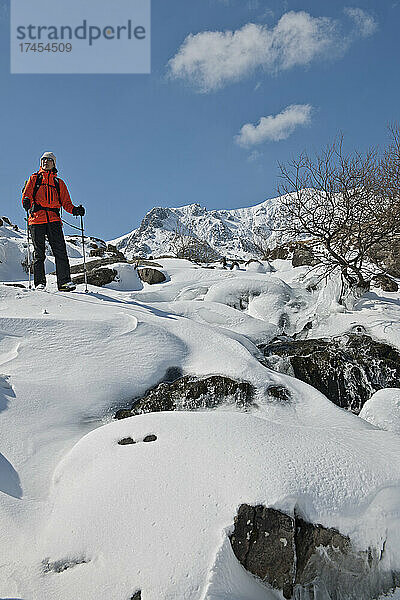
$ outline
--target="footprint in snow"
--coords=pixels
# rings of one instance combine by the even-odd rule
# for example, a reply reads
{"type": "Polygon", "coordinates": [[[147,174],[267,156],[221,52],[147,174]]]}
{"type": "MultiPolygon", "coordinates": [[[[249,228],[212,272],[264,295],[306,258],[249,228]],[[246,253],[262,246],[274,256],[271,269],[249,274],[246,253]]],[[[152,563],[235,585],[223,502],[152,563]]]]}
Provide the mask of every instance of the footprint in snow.
{"type": "Polygon", "coordinates": [[[146,442],[152,442],[157,440],[157,436],[153,434],[149,434],[143,438],[143,440],[134,441],[133,438],[129,437],[124,438],[118,441],[119,446],[120,445],[128,445],[135,444],[141,441],[146,442]]]}

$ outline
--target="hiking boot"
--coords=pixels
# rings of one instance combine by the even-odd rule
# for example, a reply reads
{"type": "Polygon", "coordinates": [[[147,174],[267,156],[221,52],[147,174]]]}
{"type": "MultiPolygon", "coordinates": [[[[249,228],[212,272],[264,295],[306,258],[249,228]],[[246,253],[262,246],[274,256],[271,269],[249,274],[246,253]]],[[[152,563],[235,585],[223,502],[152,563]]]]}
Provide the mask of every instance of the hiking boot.
{"type": "Polygon", "coordinates": [[[42,291],[46,289],[46,285],[47,284],[41,283],[35,286],[35,290],[37,290],[42,291]]]}
{"type": "Polygon", "coordinates": [[[76,285],[73,282],[69,281],[71,282],[67,282],[58,286],[58,290],[61,291],[69,292],[74,290],[76,289],[76,285]]]}

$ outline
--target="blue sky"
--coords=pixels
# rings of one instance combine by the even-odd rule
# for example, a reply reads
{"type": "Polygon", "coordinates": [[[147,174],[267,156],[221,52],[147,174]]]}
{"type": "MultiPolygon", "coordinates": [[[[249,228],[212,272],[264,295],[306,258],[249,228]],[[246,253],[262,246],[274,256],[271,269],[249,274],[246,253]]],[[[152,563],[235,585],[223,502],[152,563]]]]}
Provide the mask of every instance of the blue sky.
{"type": "Polygon", "coordinates": [[[354,3],[288,0],[152,0],[152,75],[9,75],[9,4],[0,0],[0,117],[1,137],[0,183],[1,213],[22,225],[24,215],[20,206],[20,189],[28,175],[37,169],[40,153],[51,149],[58,158],[59,175],[67,182],[74,204],[82,204],[87,208],[86,226],[89,234],[110,239],[134,229],[152,206],[177,206],[197,202],[210,209],[250,206],[276,195],[278,161],[285,162],[303,150],[316,151],[342,131],[348,147],[364,149],[371,144],[385,144],[388,122],[399,121],[400,93],[399,44],[400,0],[359,0],[354,3]]]}

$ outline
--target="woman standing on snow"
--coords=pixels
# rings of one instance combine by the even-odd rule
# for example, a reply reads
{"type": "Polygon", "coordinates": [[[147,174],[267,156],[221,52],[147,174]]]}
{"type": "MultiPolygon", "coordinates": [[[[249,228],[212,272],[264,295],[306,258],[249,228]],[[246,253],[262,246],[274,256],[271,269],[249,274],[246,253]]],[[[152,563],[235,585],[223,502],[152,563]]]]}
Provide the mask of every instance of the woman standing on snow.
{"type": "Polygon", "coordinates": [[[46,289],[46,279],[44,266],[45,256],[45,238],[47,237],[55,258],[58,289],[62,291],[72,291],[76,287],[71,281],[70,269],[60,215],[60,207],[75,216],[82,216],[86,213],[82,205],[76,207],[72,204],[67,187],[63,180],[57,177],[56,158],[52,152],[45,152],[41,158],[39,171],[31,175],[23,191],[22,200],[23,207],[28,213],[28,226],[31,232],[34,249],[34,284],[36,289],[46,289]]]}

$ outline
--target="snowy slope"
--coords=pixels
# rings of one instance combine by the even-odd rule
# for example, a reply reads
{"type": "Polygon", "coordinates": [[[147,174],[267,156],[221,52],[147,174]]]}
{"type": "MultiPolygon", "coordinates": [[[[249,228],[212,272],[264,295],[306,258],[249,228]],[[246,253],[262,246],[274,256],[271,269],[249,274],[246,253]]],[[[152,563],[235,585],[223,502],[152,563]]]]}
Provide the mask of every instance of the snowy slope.
{"type": "Polygon", "coordinates": [[[230,210],[208,210],[198,204],[193,204],[177,208],[166,208],[156,207],[146,214],[139,228],[111,242],[129,258],[136,255],[144,256],[164,254],[170,252],[170,243],[174,233],[179,228],[184,233],[193,235],[199,239],[205,241],[222,256],[227,256],[231,258],[250,258],[260,254],[257,245],[260,235],[267,240],[272,243],[276,234],[271,233],[272,226],[279,226],[277,213],[278,199],[274,198],[253,207],[230,210]]]}
{"type": "MultiPolygon", "coordinates": [[[[0,598],[27,600],[128,600],[140,589],[144,600],[271,600],[282,596],[258,583],[238,563],[226,538],[240,503],[263,504],[290,512],[296,507],[305,518],[348,534],[357,548],[386,548],[382,568],[400,569],[400,437],[395,433],[336,407],[315,389],[289,376],[269,370],[260,363],[257,343],[265,343],[281,332],[282,315],[288,333],[299,333],[312,315],[317,335],[337,335],[361,323],[375,337],[400,347],[400,294],[371,292],[349,312],[337,305],[335,282],[315,293],[305,291],[304,268],[292,269],[287,261],[274,261],[275,273],[250,267],[234,271],[199,268],[185,260],[162,259],[165,284],[139,284],[133,265],[117,265],[123,286],[89,287],[90,293],[55,293],[55,276],[49,276],[48,293],[0,285],[0,598]],[[252,383],[256,389],[256,407],[243,412],[227,404],[214,411],[154,413],[114,422],[113,413],[162,380],[168,367],[179,367],[185,375],[219,374],[252,383]],[[285,386],[292,393],[291,403],[271,399],[265,391],[270,384],[285,386]],[[118,440],[131,436],[136,443],[120,447],[118,440]],[[157,436],[154,442],[143,441],[150,434],[157,436]]],[[[18,281],[18,257],[8,255],[8,281],[18,281]]],[[[18,247],[24,243],[23,234],[11,242],[18,247]]],[[[390,402],[392,424],[396,402],[390,402]]]]}
{"type": "MultiPolygon", "coordinates": [[[[5,222],[0,227],[0,281],[18,281],[27,277],[23,264],[27,262],[27,235],[25,230],[20,229],[16,229],[5,222]]],[[[78,258],[81,263],[82,255],[82,245],[79,236],[66,236],[66,241],[67,253],[72,263],[78,258]]],[[[52,255],[50,246],[46,243],[46,252],[45,271],[48,273],[55,271],[55,261],[52,255]]],[[[92,238],[87,238],[86,243],[91,243],[92,238]]],[[[87,253],[90,248],[86,248],[87,253]]],[[[31,245],[31,254],[33,250],[31,245]]]]}

